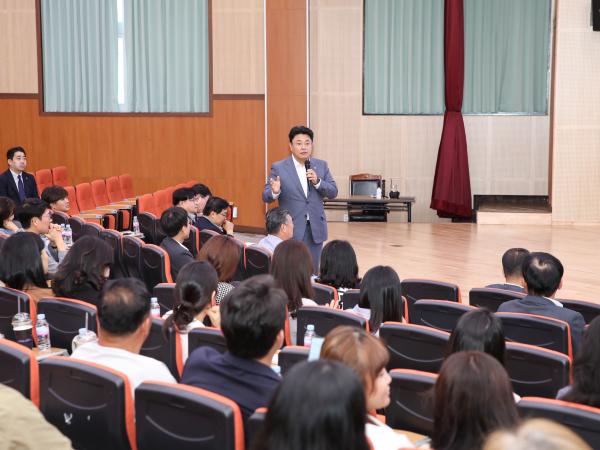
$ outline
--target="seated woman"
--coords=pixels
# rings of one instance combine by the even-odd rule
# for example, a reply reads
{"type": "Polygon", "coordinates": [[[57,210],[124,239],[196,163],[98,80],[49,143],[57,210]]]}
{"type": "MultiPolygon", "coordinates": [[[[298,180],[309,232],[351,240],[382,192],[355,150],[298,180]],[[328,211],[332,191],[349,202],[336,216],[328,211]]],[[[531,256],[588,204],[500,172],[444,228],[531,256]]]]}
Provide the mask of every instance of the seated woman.
{"type": "Polygon", "coordinates": [[[396,432],[379,420],[376,416],[375,411],[387,407],[390,402],[390,388],[391,378],[386,369],[389,358],[388,350],[382,342],[362,329],[348,326],[340,326],[331,331],[327,336],[321,349],[321,358],[338,361],[346,365],[356,372],[363,385],[366,401],[366,410],[371,413],[367,415],[366,430],[366,435],[371,442],[374,450],[396,450],[400,448],[410,448],[414,447],[410,440],[405,436],[396,432]]]}
{"type": "Polygon", "coordinates": [[[37,303],[41,298],[54,296],[52,292],[48,287],[46,276],[48,272],[48,255],[44,248],[44,243],[39,235],[29,232],[22,232],[14,234],[7,238],[2,249],[2,258],[0,258],[0,279],[7,287],[23,291],[30,295],[33,301],[37,303]]]}
{"type": "Polygon", "coordinates": [[[506,371],[496,359],[489,355],[476,351],[464,351],[453,354],[444,361],[434,388],[434,422],[431,446],[434,450],[467,450],[480,449],[487,435],[497,430],[514,427],[518,424],[519,418],[512,392],[512,387],[506,371]]]}
{"type": "Polygon", "coordinates": [[[360,280],[358,277],[358,267],[356,255],[352,246],[348,241],[340,240],[332,240],[326,244],[323,248],[321,256],[319,276],[316,281],[323,284],[331,286],[339,290],[359,288],[360,280]]]}
{"type": "Polygon", "coordinates": [[[297,333],[297,323],[296,318],[297,310],[303,306],[318,306],[311,298],[314,298],[314,292],[311,281],[313,266],[312,257],[304,242],[291,239],[282,242],[276,247],[271,260],[270,272],[280,287],[286,292],[288,299],[288,309],[291,341],[294,346],[297,341],[296,337],[297,333]]]}
{"type": "Polygon", "coordinates": [[[231,283],[231,281],[236,272],[241,256],[241,248],[232,237],[224,236],[213,236],[202,246],[198,256],[198,260],[208,262],[213,266],[217,273],[219,281],[217,291],[216,300],[217,306],[221,301],[234,287],[231,283]]]}
{"type": "Polygon", "coordinates": [[[597,317],[590,322],[589,326],[585,329],[581,347],[573,362],[573,384],[558,391],[557,399],[578,403],[594,407],[600,408],[600,317],[597,317]]]}
{"type": "Polygon", "coordinates": [[[269,405],[264,424],[250,450],[301,450],[316,449],[339,450],[368,450],[369,446],[365,434],[365,397],[360,381],[354,372],[342,364],[332,361],[320,360],[296,365],[286,374],[269,405]]]}
{"type": "Polygon", "coordinates": [[[218,305],[212,306],[215,301],[218,280],[217,273],[210,263],[203,261],[196,261],[186,264],[179,272],[176,280],[175,291],[174,308],[162,317],[166,319],[162,327],[166,331],[172,326],[181,337],[183,363],[188,359],[188,340],[187,333],[195,328],[204,328],[203,320],[208,316],[213,327],[220,328],[220,317],[218,305]]]}
{"type": "Polygon", "coordinates": [[[10,235],[21,230],[13,221],[15,208],[16,206],[13,200],[7,197],[0,196],[0,232],[6,235],[10,235]]]}
{"type": "Polygon", "coordinates": [[[103,285],[110,275],[110,267],[113,263],[114,253],[112,248],[105,242],[97,237],[89,236],[81,236],[73,245],[59,266],[53,279],[52,288],[56,296],[83,300],[99,307],[100,301],[100,295],[103,285]]]}
{"type": "Polygon", "coordinates": [[[350,310],[368,319],[371,333],[379,336],[379,329],[382,323],[389,321],[394,321],[398,322],[402,321],[403,311],[403,305],[400,284],[400,280],[395,270],[388,266],[375,266],[366,272],[360,284],[360,295],[359,304],[350,310]]]}

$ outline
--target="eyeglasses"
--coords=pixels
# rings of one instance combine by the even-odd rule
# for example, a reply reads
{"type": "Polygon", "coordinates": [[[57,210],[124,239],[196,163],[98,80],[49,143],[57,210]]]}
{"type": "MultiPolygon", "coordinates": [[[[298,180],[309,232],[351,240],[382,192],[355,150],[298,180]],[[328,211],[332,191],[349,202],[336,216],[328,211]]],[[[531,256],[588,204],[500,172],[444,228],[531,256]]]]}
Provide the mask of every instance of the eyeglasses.
{"type": "Polygon", "coordinates": [[[218,215],[222,215],[220,216],[226,217],[228,216],[228,212],[227,211],[223,211],[223,212],[218,213],[218,215]]]}

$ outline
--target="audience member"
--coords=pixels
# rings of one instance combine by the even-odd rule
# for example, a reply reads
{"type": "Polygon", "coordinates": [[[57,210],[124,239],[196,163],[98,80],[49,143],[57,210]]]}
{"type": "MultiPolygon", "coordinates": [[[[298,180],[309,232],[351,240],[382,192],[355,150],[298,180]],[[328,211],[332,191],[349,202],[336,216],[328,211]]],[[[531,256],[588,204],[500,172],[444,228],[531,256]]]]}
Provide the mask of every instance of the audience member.
{"type": "Polygon", "coordinates": [[[163,326],[165,331],[172,326],[181,338],[183,362],[188,359],[188,332],[196,328],[204,328],[204,319],[208,316],[213,327],[220,328],[220,315],[218,306],[214,306],[218,280],[217,274],[212,265],[205,261],[194,261],[187,264],[180,270],[176,280],[175,290],[174,309],[164,315],[165,321],[163,326]]]}
{"type": "Polygon", "coordinates": [[[16,205],[20,205],[24,202],[26,198],[39,198],[35,177],[32,174],[25,172],[27,164],[26,153],[22,147],[14,147],[7,150],[7,160],[9,168],[0,175],[0,196],[8,197],[14,201],[16,205]]]}
{"type": "Polygon", "coordinates": [[[100,307],[100,296],[103,285],[110,276],[111,265],[113,264],[114,252],[111,246],[99,238],[83,235],[76,241],[60,265],[53,279],[52,288],[56,296],[76,299],[85,301],[100,307]]]}
{"type": "Polygon", "coordinates": [[[61,186],[54,185],[45,188],[42,192],[41,197],[43,201],[47,203],[53,212],[58,212],[68,214],[70,207],[68,193],[65,188],[61,186]]]}
{"type": "Polygon", "coordinates": [[[196,207],[196,217],[201,217],[205,206],[207,202],[212,195],[210,190],[205,184],[199,183],[192,186],[192,188],[197,196],[196,207]]]}
{"type": "Polygon", "coordinates": [[[294,227],[292,217],[286,209],[280,207],[276,207],[267,211],[266,216],[266,229],[268,234],[259,241],[258,245],[272,252],[274,251],[278,244],[293,237],[293,231],[294,227]]]}
{"type": "Polygon", "coordinates": [[[592,450],[579,436],[565,426],[559,424],[546,419],[528,419],[521,425],[513,430],[500,430],[493,433],[487,438],[482,450],[592,450]]]}
{"type": "Polygon", "coordinates": [[[360,328],[347,326],[339,326],[328,333],[321,349],[321,358],[338,361],[345,364],[357,373],[363,385],[366,401],[366,408],[371,414],[367,415],[366,428],[366,435],[371,442],[374,450],[396,450],[400,448],[412,448],[413,444],[405,435],[397,433],[376,417],[375,411],[385,408],[390,404],[390,388],[391,378],[386,369],[389,359],[389,354],[387,349],[381,341],[360,328]]]}
{"type": "Polygon", "coordinates": [[[14,201],[7,197],[0,197],[0,219],[1,223],[0,232],[6,235],[10,235],[20,230],[19,226],[13,222],[14,217],[15,205],[14,201]]]}
{"type": "Polygon", "coordinates": [[[123,278],[108,281],[103,288],[100,307],[98,309],[98,342],[89,342],[80,346],[73,352],[71,357],[104,365],[123,373],[128,377],[133,394],[138,385],[145,381],[176,382],[166,366],[161,361],[138,354],[149,333],[151,326],[150,306],[149,295],[143,282],[133,278],[123,278]]]}
{"type": "Polygon", "coordinates": [[[195,224],[196,218],[197,204],[199,200],[199,196],[195,193],[193,189],[189,188],[179,188],[174,191],[172,197],[173,207],[179,207],[185,210],[192,224],[195,224]]]}
{"type": "Polygon", "coordinates": [[[17,218],[22,225],[25,231],[33,232],[41,236],[44,242],[46,252],[48,253],[48,274],[53,275],[57,270],[59,265],[67,254],[67,248],[63,240],[60,225],[51,224],[52,212],[47,203],[39,199],[32,198],[28,198],[17,208],[16,213],[17,218]]]}
{"type": "Polygon", "coordinates": [[[394,269],[388,266],[375,266],[366,272],[360,284],[360,293],[359,304],[350,310],[368,319],[371,333],[378,335],[381,324],[388,321],[394,321],[398,322],[402,321],[403,311],[403,303],[400,285],[400,280],[394,269]]]}
{"type": "Polygon", "coordinates": [[[283,290],[276,288],[273,279],[268,275],[253,277],[244,281],[224,299],[220,306],[221,318],[221,326],[227,345],[227,351],[223,354],[210,347],[201,347],[192,352],[185,365],[182,378],[182,383],[199,387],[228,397],[239,405],[245,422],[257,408],[266,406],[280,382],[280,377],[270,367],[274,355],[281,347],[284,341],[285,309],[286,298],[283,290]]]}
{"type": "Polygon", "coordinates": [[[313,263],[311,254],[305,244],[301,241],[290,239],[279,244],[274,251],[271,263],[270,271],[280,287],[284,290],[287,296],[287,308],[289,316],[289,326],[292,345],[295,345],[297,341],[297,322],[296,317],[298,309],[304,306],[318,306],[311,298],[314,298],[314,292],[311,281],[313,269],[313,263]]]}
{"type": "Polygon", "coordinates": [[[507,312],[526,313],[555,318],[567,322],[570,327],[574,355],[578,349],[581,342],[583,330],[585,323],[583,316],[578,312],[563,307],[562,303],[554,299],[557,290],[561,288],[564,269],[560,261],[551,254],[540,252],[535,252],[527,255],[523,263],[522,269],[528,295],[521,299],[511,300],[500,305],[497,312],[507,312]]]}
{"type": "Polygon", "coordinates": [[[583,339],[580,351],[575,357],[573,364],[573,384],[560,390],[557,397],[562,400],[578,403],[598,408],[600,408],[600,317],[596,317],[584,331],[583,339]]]}
{"type": "Polygon", "coordinates": [[[523,248],[511,248],[504,253],[502,257],[502,262],[503,272],[505,279],[505,283],[492,284],[485,287],[490,288],[508,290],[524,293],[526,292],[522,269],[523,261],[530,252],[523,248]]]}
{"type": "Polygon", "coordinates": [[[48,287],[46,277],[48,266],[48,256],[44,248],[44,244],[40,236],[34,233],[26,232],[14,234],[7,238],[2,249],[2,258],[0,258],[0,279],[8,287],[28,293],[34,302],[45,297],[52,297],[53,293],[48,287]]]}
{"type": "Polygon", "coordinates": [[[203,261],[208,261],[215,269],[218,275],[219,280],[216,299],[218,305],[223,299],[234,287],[231,283],[232,279],[235,274],[240,261],[242,248],[231,237],[225,236],[213,236],[203,245],[198,255],[198,260],[203,261]]]}
{"type": "Polygon", "coordinates": [[[465,351],[453,354],[444,361],[435,385],[434,394],[434,422],[431,447],[436,450],[469,450],[481,448],[486,436],[495,430],[516,426],[519,420],[513,396],[511,383],[505,370],[499,362],[491,356],[478,351],[465,351]]]}
{"type": "Polygon", "coordinates": [[[177,277],[179,270],[188,263],[194,260],[192,253],[183,243],[189,236],[190,232],[190,221],[188,213],[181,207],[176,206],[167,209],[162,214],[160,220],[161,227],[166,236],[162,241],[160,245],[168,254],[170,259],[171,275],[174,281],[177,277]]]}
{"type": "Polygon", "coordinates": [[[46,421],[39,408],[13,388],[0,383],[0,434],[2,442],[1,448],[8,450],[71,450],[72,446],[69,439],[63,435],[55,426],[46,421]]]}
{"type": "Polygon", "coordinates": [[[203,214],[196,222],[196,227],[200,230],[209,230],[214,231],[220,234],[224,234],[233,235],[233,231],[234,227],[233,223],[227,220],[229,204],[226,200],[218,197],[210,197],[207,202],[203,210],[203,214]]]}
{"type": "Polygon", "coordinates": [[[332,240],[326,244],[323,248],[320,261],[320,270],[317,282],[331,286],[337,289],[350,289],[359,288],[360,280],[358,277],[358,265],[356,255],[352,246],[348,241],[340,240],[332,240]]]}
{"type": "Polygon", "coordinates": [[[251,450],[306,450],[311,449],[344,450],[368,450],[370,447],[365,435],[365,398],[361,383],[356,374],[344,365],[334,361],[319,360],[296,365],[287,374],[269,405],[264,424],[251,450]]]}

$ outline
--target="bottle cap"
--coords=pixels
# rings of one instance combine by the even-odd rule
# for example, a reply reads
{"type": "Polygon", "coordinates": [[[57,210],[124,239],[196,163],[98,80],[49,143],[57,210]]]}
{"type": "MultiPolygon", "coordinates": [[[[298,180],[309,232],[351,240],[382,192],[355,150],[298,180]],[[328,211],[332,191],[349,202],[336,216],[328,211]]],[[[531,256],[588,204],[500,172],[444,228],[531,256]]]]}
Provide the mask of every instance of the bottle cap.
{"type": "Polygon", "coordinates": [[[158,301],[157,297],[151,297],[151,303],[158,303],[158,301]]]}
{"type": "Polygon", "coordinates": [[[45,320],[45,314],[41,313],[37,315],[37,319],[40,320],[45,320]]]}
{"type": "Polygon", "coordinates": [[[78,334],[81,336],[83,336],[87,334],[88,330],[87,328],[81,328],[78,330],[78,334]]]}
{"type": "Polygon", "coordinates": [[[307,331],[314,331],[314,329],[315,329],[313,324],[308,324],[307,327],[307,331]]]}

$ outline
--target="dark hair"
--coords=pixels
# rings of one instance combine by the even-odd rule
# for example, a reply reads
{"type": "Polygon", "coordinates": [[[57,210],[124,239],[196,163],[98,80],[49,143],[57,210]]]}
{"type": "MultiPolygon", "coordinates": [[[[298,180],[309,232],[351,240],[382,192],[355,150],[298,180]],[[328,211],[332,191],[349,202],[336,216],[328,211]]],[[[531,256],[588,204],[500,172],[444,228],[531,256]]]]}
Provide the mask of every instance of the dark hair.
{"type": "Polygon", "coordinates": [[[15,147],[8,149],[7,154],[7,160],[10,159],[12,160],[14,157],[16,153],[21,152],[26,156],[26,152],[23,147],[18,146],[16,147],[15,147]]]}
{"type": "Polygon", "coordinates": [[[187,325],[211,303],[211,295],[217,290],[218,280],[217,273],[210,263],[203,261],[194,261],[186,264],[178,273],[175,288],[175,295],[173,312],[165,321],[163,328],[168,329],[172,324],[178,332],[185,332],[187,325]]]}
{"type": "Polygon", "coordinates": [[[99,238],[85,235],[79,238],[74,244],[60,264],[56,273],[53,278],[53,282],[52,286],[54,293],[58,296],[70,297],[71,293],[86,283],[90,283],[95,290],[100,291],[106,280],[103,273],[105,268],[113,264],[114,252],[111,246],[99,238]]]}
{"type": "Polygon", "coordinates": [[[276,287],[273,278],[267,275],[262,275],[247,279],[227,294],[220,304],[221,320],[221,328],[226,340],[228,351],[235,356],[247,359],[255,359],[263,357],[269,352],[276,340],[278,334],[284,329],[286,316],[285,311],[286,297],[284,291],[276,287]]]}
{"type": "Polygon", "coordinates": [[[303,126],[295,126],[290,130],[289,135],[289,139],[290,143],[292,142],[295,136],[301,134],[308,135],[312,141],[314,137],[314,133],[313,132],[310,128],[303,126]]]}
{"type": "Polygon", "coordinates": [[[173,191],[172,198],[172,202],[175,207],[181,202],[193,199],[196,195],[195,191],[191,188],[180,188],[173,191]]]}
{"type": "Polygon", "coordinates": [[[210,238],[206,243],[202,245],[201,249],[198,255],[198,260],[207,261],[214,267],[218,275],[219,281],[225,282],[229,282],[234,276],[240,260],[242,249],[231,236],[219,235],[210,238]]]}
{"type": "Polygon", "coordinates": [[[599,408],[600,406],[600,317],[595,317],[585,329],[581,347],[573,362],[573,382],[569,391],[562,400],[583,404],[599,408]]]}
{"type": "Polygon", "coordinates": [[[198,183],[194,185],[193,184],[192,188],[196,195],[200,195],[202,197],[211,196],[212,194],[209,188],[205,185],[201,183],[198,183]]]}
{"type": "Polygon", "coordinates": [[[207,202],[203,210],[203,215],[208,216],[212,212],[219,213],[229,207],[228,201],[222,198],[218,197],[211,197],[207,202]]]}
{"type": "Polygon", "coordinates": [[[150,310],[149,294],[144,283],[140,280],[133,278],[120,278],[122,279],[110,280],[106,282],[102,291],[100,307],[98,309],[98,320],[101,328],[110,333],[116,335],[125,335],[133,333],[138,329],[149,314],[150,310]]]}
{"type": "Polygon", "coordinates": [[[492,356],[503,365],[505,364],[505,340],[501,320],[491,312],[484,308],[476,309],[465,314],[460,318],[451,335],[447,345],[447,356],[460,351],[474,350],[483,352],[492,356]]]}
{"type": "Polygon", "coordinates": [[[163,231],[167,236],[172,237],[176,235],[181,231],[183,227],[187,225],[189,220],[187,212],[183,208],[176,206],[166,209],[162,214],[160,220],[160,224],[163,231]]]}
{"type": "Polygon", "coordinates": [[[319,282],[325,284],[338,288],[355,288],[359,282],[358,275],[358,267],[356,255],[352,246],[348,241],[342,240],[332,240],[324,246],[321,254],[320,267],[319,282]]]}
{"type": "Polygon", "coordinates": [[[34,198],[27,198],[21,205],[16,208],[15,216],[19,222],[20,222],[24,229],[27,229],[31,227],[31,222],[33,218],[41,219],[46,210],[50,209],[49,205],[44,201],[40,199],[34,198]]]}
{"type": "Polygon", "coordinates": [[[276,208],[269,209],[266,214],[266,225],[267,233],[271,235],[279,233],[282,225],[287,223],[288,217],[290,215],[288,210],[280,207],[274,207],[276,208]]]}
{"type": "Polygon", "coordinates": [[[519,419],[510,381],[504,368],[496,359],[484,353],[475,351],[465,351],[453,354],[444,361],[434,388],[434,422],[431,447],[437,450],[466,450],[479,449],[488,434],[499,429],[517,426],[519,419]]]}
{"type": "Polygon", "coordinates": [[[297,310],[302,306],[302,298],[314,298],[314,292],[311,281],[313,266],[312,258],[308,249],[305,244],[301,241],[291,239],[282,242],[276,247],[273,254],[270,268],[270,272],[287,295],[288,299],[288,311],[294,315],[297,310]]]}
{"type": "Polygon", "coordinates": [[[41,197],[43,201],[50,205],[58,201],[68,198],[68,193],[65,188],[61,186],[54,185],[45,188],[42,192],[41,197]]]}
{"type": "Polygon", "coordinates": [[[37,234],[30,232],[21,232],[11,235],[6,239],[2,248],[2,258],[0,258],[0,279],[10,288],[21,290],[29,285],[33,285],[42,288],[48,288],[46,281],[41,257],[41,253],[44,249],[44,244],[42,238],[37,234]]]}
{"type": "Polygon", "coordinates": [[[530,252],[523,248],[511,248],[504,253],[502,257],[502,262],[503,272],[505,277],[516,276],[522,276],[522,269],[523,263],[526,257],[530,252]]]}
{"type": "Polygon", "coordinates": [[[8,220],[13,213],[14,215],[15,208],[16,206],[14,201],[8,197],[0,196],[0,226],[3,226],[4,221],[8,220]]]}
{"type": "Polygon", "coordinates": [[[558,288],[564,273],[564,269],[562,264],[557,258],[550,254],[542,252],[534,252],[527,255],[523,263],[523,277],[527,285],[527,290],[530,295],[545,296],[550,296],[554,294],[558,288]]]}
{"type": "Polygon", "coordinates": [[[296,364],[283,379],[269,405],[264,424],[251,450],[366,450],[370,449],[365,433],[366,412],[365,399],[362,385],[356,374],[349,368],[339,362],[324,360],[296,364]]]}
{"type": "Polygon", "coordinates": [[[375,266],[366,272],[360,284],[360,293],[359,306],[363,308],[370,308],[370,313],[369,326],[372,333],[378,331],[382,323],[389,321],[401,321],[403,310],[403,303],[400,285],[400,280],[394,269],[388,266],[375,266]]]}

